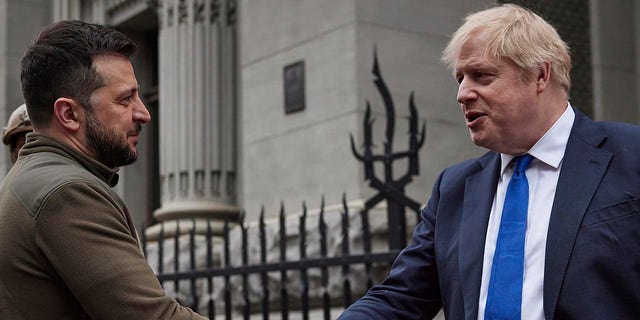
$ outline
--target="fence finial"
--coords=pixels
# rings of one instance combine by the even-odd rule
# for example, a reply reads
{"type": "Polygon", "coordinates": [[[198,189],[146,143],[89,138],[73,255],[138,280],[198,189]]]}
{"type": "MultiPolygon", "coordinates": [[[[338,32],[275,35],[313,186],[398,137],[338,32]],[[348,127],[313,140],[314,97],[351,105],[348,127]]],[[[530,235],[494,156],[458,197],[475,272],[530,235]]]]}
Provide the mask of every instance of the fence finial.
{"type": "Polygon", "coordinates": [[[426,120],[418,132],[418,114],[415,104],[413,91],[410,96],[409,107],[410,116],[409,121],[409,149],[403,152],[393,152],[393,140],[395,124],[395,111],[394,103],[389,90],[382,76],[377,56],[377,50],[374,45],[374,60],[372,72],[374,76],[374,82],[383,100],[387,119],[385,131],[384,153],[376,155],[373,152],[372,129],[374,121],[371,117],[371,105],[367,100],[364,118],[364,137],[363,152],[359,153],[356,149],[353,135],[350,133],[351,148],[354,155],[364,166],[365,179],[372,188],[376,189],[380,192],[366,201],[364,210],[369,210],[381,201],[386,200],[389,229],[389,249],[400,249],[406,245],[406,228],[405,207],[409,207],[419,215],[420,204],[406,195],[404,188],[412,181],[414,176],[419,174],[419,150],[424,144],[426,133],[426,120]],[[398,179],[394,179],[393,170],[393,162],[400,159],[407,159],[409,164],[406,173],[398,179]],[[375,162],[382,162],[384,166],[384,178],[377,177],[374,168],[375,162]]]}

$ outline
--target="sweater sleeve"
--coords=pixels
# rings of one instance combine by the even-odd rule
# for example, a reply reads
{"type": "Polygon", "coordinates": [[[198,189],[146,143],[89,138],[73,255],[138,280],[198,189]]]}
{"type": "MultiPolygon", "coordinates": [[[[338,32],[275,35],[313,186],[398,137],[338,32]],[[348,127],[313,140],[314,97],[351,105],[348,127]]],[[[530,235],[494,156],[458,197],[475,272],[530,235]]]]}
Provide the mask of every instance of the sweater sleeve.
{"type": "Polygon", "coordinates": [[[58,276],[92,319],[205,319],[166,295],[162,287],[141,252],[137,240],[127,224],[127,214],[102,186],[82,181],[65,184],[53,191],[43,203],[36,219],[35,232],[36,242],[51,266],[56,279],[58,276]]]}

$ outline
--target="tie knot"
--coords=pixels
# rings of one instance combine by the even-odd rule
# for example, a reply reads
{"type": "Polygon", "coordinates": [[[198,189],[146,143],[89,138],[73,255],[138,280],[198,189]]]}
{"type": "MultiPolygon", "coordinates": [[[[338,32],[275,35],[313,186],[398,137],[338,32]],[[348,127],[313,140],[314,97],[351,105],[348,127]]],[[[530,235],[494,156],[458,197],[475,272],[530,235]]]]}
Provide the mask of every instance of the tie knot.
{"type": "Polygon", "coordinates": [[[515,162],[515,167],[514,171],[520,173],[524,172],[527,168],[533,159],[534,157],[529,154],[524,154],[514,158],[515,162]]]}

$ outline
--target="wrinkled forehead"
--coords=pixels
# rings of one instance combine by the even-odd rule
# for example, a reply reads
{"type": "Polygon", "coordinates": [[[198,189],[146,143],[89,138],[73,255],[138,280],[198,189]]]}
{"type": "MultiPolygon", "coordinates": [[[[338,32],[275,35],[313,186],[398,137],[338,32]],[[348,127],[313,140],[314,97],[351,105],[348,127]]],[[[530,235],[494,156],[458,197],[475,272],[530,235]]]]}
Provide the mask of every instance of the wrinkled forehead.
{"type": "Polygon", "coordinates": [[[482,65],[487,66],[495,66],[497,67],[502,59],[501,57],[491,53],[490,51],[482,34],[475,33],[463,40],[454,52],[454,58],[452,68],[454,75],[459,69],[471,66],[478,66],[482,65]]]}

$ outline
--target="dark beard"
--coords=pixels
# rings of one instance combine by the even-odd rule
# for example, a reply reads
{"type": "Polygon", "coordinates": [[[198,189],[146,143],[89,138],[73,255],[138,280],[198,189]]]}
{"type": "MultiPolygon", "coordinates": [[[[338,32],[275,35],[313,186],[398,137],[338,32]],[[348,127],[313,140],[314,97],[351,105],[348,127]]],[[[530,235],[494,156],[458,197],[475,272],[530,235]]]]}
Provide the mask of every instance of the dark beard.
{"type": "MultiPolygon", "coordinates": [[[[135,162],[137,158],[137,152],[131,150],[126,140],[122,141],[114,131],[106,128],[102,128],[91,112],[87,112],[87,140],[88,146],[95,154],[95,159],[110,168],[114,168],[124,166],[135,162]]],[[[136,123],[135,131],[139,132],[141,129],[141,125],[136,123]]]]}

